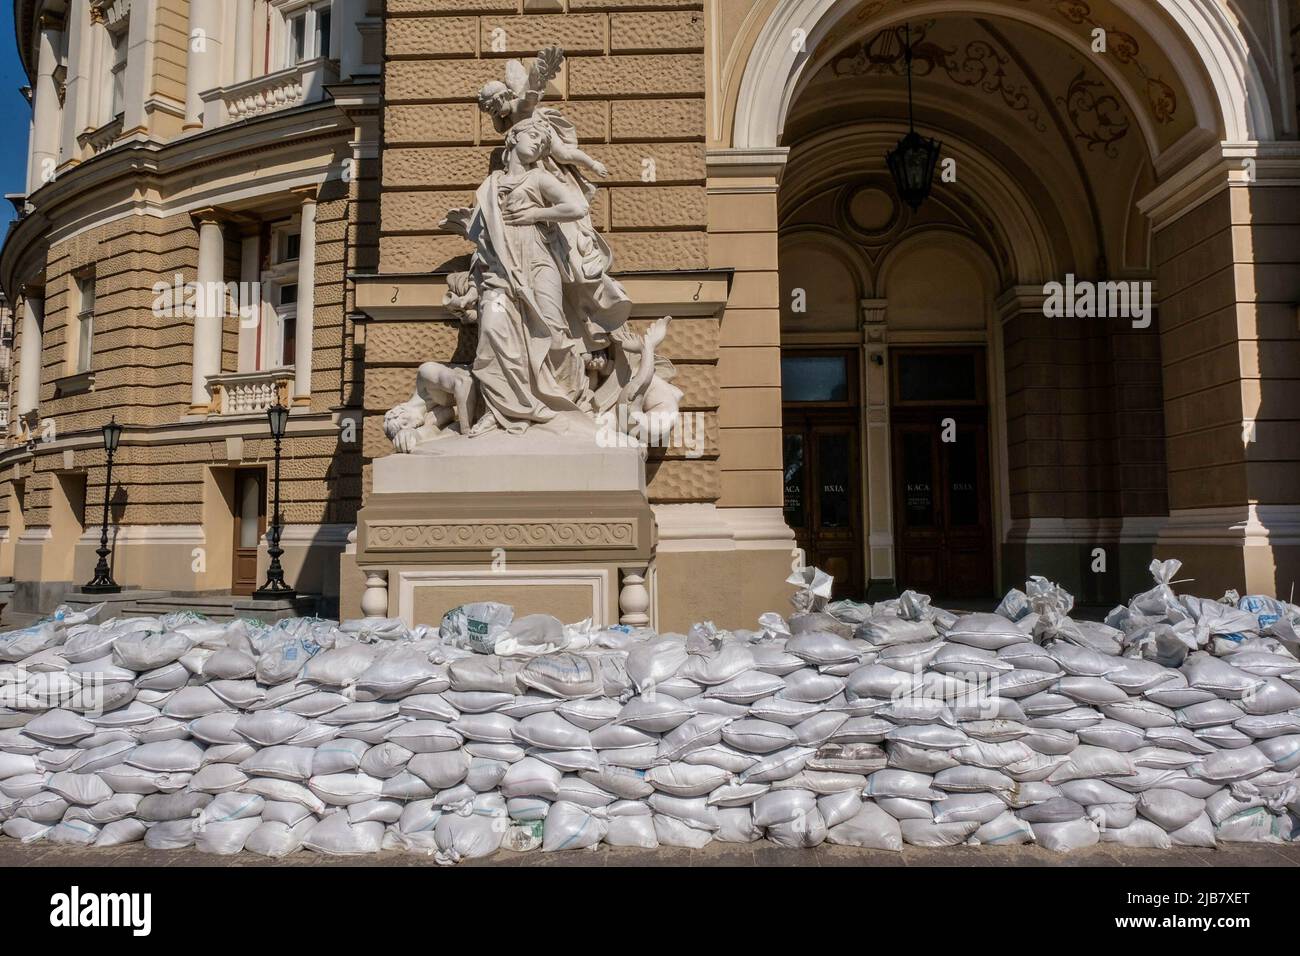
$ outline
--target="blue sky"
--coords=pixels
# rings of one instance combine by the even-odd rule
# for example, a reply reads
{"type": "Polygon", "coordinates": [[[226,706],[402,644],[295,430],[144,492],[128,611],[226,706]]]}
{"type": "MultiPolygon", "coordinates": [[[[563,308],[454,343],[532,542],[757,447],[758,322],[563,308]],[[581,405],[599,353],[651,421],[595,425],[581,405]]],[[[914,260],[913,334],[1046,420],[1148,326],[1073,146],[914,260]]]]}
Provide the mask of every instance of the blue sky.
{"type": "MultiPolygon", "coordinates": [[[[25,188],[28,131],[30,120],[30,108],[19,91],[28,81],[21,67],[16,45],[13,21],[13,3],[0,0],[0,194],[23,192],[25,188]]],[[[13,218],[12,208],[7,201],[0,205],[0,224],[13,218]]]]}

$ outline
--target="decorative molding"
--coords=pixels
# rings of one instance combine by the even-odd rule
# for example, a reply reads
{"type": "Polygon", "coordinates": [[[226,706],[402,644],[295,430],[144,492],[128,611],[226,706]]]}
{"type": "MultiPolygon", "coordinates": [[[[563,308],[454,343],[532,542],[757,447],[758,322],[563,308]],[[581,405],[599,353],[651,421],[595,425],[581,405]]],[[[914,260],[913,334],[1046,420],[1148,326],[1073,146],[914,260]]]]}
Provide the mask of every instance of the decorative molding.
{"type": "Polygon", "coordinates": [[[1251,505],[1171,510],[1168,522],[1159,534],[1160,543],[1176,547],[1182,545],[1200,545],[1242,547],[1300,546],[1300,505],[1251,505]]]}
{"type": "Polygon", "coordinates": [[[507,547],[522,549],[605,548],[636,549],[638,520],[630,517],[625,519],[530,521],[423,521],[382,523],[372,522],[367,525],[366,551],[400,551],[453,550],[507,547]]]}
{"type": "MultiPolygon", "coordinates": [[[[437,622],[417,622],[413,620],[416,590],[424,588],[462,588],[469,586],[481,589],[485,594],[502,587],[529,587],[544,591],[549,588],[564,587],[586,587],[591,593],[591,621],[594,626],[603,627],[610,623],[609,616],[615,585],[611,579],[615,570],[600,568],[572,568],[549,570],[531,568],[527,569],[479,570],[397,570],[386,573],[389,592],[392,588],[394,575],[398,593],[396,615],[411,627],[418,623],[437,624],[437,622]]],[[[367,578],[367,588],[375,587],[367,578]]],[[[368,576],[372,573],[370,569],[365,569],[368,576]]]]}

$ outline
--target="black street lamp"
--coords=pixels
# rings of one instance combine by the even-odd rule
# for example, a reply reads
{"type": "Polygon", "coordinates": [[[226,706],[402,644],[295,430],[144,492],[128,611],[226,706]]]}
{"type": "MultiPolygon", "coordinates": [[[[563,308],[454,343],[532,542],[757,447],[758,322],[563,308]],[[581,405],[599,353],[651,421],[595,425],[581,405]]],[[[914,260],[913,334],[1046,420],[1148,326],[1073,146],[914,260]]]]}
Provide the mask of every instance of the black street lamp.
{"type": "Polygon", "coordinates": [[[117,424],[114,417],[110,422],[102,427],[103,441],[107,456],[103,514],[100,546],[97,550],[98,560],[92,581],[83,587],[83,592],[95,594],[121,593],[122,588],[113,580],[108,560],[111,550],[108,546],[108,526],[112,477],[113,458],[119,444],[123,429],[121,425],[117,424]]]}
{"type": "Polygon", "coordinates": [[[933,177],[941,148],[939,142],[922,136],[916,132],[914,124],[912,81],[912,68],[913,54],[909,23],[906,27],[906,44],[905,57],[908,89],[909,131],[886,157],[888,166],[900,196],[914,211],[918,210],[931,191],[933,177]]]}
{"type": "Polygon", "coordinates": [[[288,408],[278,403],[267,409],[270,432],[274,440],[275,473],[274,478],[275,492],[268,552],[270,559],[266,583],[252,594],[255,599],[294,599],[296,591],[286,583],[280,560],[283,550],[280,546],[282,523],[280,511],[280,479],[281,445],[286,429],[289,415],[288,408]]]}

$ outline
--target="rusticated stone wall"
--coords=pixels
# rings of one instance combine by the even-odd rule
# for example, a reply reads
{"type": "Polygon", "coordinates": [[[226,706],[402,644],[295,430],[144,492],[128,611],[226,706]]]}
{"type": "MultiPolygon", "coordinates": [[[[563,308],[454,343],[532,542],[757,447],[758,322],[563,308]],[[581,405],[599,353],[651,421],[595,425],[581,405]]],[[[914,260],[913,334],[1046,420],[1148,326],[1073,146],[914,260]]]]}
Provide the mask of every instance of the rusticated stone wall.
{"type": "Polygon", "coordinates": [[[616,271],[702,268],[706,265],[704,163],[704,15],[700,4],[658,0],[568,0],[568,12],[554,12],[559,0],[543,4],[526,0],[521,17],[513,0],[389,0],[385,25],[385,101],[380,244],[380,270],[387,273],[419,273],[438,269],[469,250],[464,240],[438,231],[437,223],[445,209],[466,203],[487,171],[492,148],[502,140],[477,107],[476,96],[484,82],[502,78],[508,58],[530,59],[544,45],[559,44],[568,57],[547,98],[577,125],[581,146],[610,169],[592,217],[614,249],[616,271]]]}

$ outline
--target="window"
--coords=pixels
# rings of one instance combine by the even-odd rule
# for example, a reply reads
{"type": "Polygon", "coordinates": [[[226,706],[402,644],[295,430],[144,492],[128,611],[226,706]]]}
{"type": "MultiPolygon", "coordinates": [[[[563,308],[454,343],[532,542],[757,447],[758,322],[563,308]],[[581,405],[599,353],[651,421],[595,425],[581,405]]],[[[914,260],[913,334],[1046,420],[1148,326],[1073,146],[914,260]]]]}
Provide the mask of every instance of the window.
{"type": "Polygon", "coordinates": [[[296,323],[298,292],[297,283],[288,283],[280,287],[279,306],[276,311],[279,321],[279,334],[281,346],[278,365],[283,366],[292,366],[295,361],[296,339],[296,323]]]}
{"type": "Polygon", "coordinates": [[[287,41],[286,66],[295,66],[307,60],[331,56],[332,32],[332,4],[327,1],[289,7],[284,14],[287,41]]]}
{"type": "Polygon", "coordinates": [[[782,398],[784,402],[844,403],[851,402],[849,370],[846,355],[810,355],[786,354],[781,357],[782,398]]]}
{"type": "Polygon", "coordinates": [[[895,404],[974,404],[983,402],[984,393],[983,372],[983,353],[977,350],[952,350],[930,349],[911,352],[896,352],[894,371],[895,392],[894,397],[895,404]]]}
{"type": "Polygon", "coordinates": [[[120,25],[115,24],[113,29],[109,31],[110,57],[110,98],[109,111],[105,121],[106,123],[124,112],[126,95],[125,96],[126,75],[128,56],[128,32],[125,21],[119,21],[120,25]]]}
{"type": "Polygon", "coordinates": [[[75,335],[74,370],[77,374],[89,372],[92,365],[95,304],[95,279],[93,275],[75,277],[77,307],[75,335]]]}
{"type": "Polygon", "coordinates": [[[299,264],[301,228],[301,218],[296,215],[268,225],[266,244],[270,261],[261,275],[262,288],[265,292],[267,306],[257,348],[259,370],[293,366],[295,362],[297,305],[299,298],[299,264]]]}

